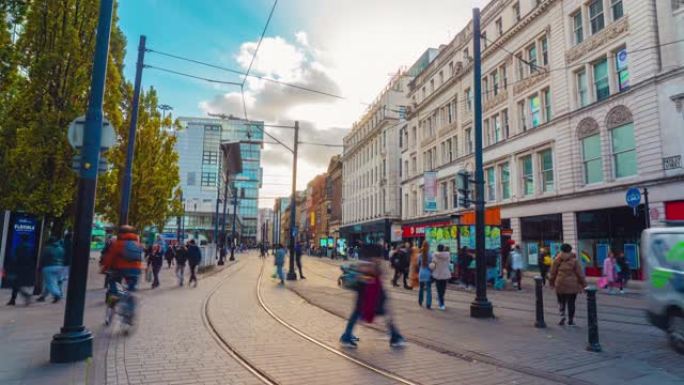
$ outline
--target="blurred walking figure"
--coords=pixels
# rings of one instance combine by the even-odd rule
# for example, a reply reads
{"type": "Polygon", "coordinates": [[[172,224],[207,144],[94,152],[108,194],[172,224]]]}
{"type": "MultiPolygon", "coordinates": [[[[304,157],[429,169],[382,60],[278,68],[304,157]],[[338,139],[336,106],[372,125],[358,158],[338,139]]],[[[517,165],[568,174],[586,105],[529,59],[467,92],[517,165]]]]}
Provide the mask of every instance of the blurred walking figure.
{"type": "Polygon", "coordinates": [[[73,241],[72,243],[73,236],[71,232],[68,230],[63,239],[62,244],[64,251],[64,261],[61,275],[58,283],[60,290],[63,294],[64,282],[68,282],[69,275],[69,271],[72,260],[73,252],[73,241]]]}
{"type": "Polygon", "coordinates": [[[187,250],[187,258],[189,266],[190,272],[190,278],[187,284],[193,283],[193,287],[197,287],[197,282],[196,271],[197,267],[200,263],[202,258],[201,249],[196,244],[195,239],[189,241],[189,244],[187,250]]]}
{"type": "Polygon", "coordinates": [[[561,251],[556,257],[552,265],[549,282],[551,287],[556,290],[559,307],[560,318],[559,325],[565,325],[566,319],[566,308],[567,306],[568,326],[574,326],[575,304],[577,294],[582,292],[586,286],[586,282],[581,265],[576,256],[572,251],[572,247],[568,244],[561,245],[561,251]]]}
{"type": "Polygon", "coordinates": [[[547,248],[541,248],[539,252],[537,261],[539,270],[543,285],[547,285],[546,284],[548,273],[553,261],[551,257],[547,248]]]}
{"type": "Polygon", "coordinates": [[[463,246],[460,250],[458,257],[459,273],[462,286],[468,291],[474,284],[474,278],[472,274],[471,267],[472,262],[474,262],[474,258],[466,246],[463,246]]]}
{"type": "Polygon", "coordinates": [[[278,244],[274,256],[274,264],[276,267],[276,272],[277,276],[280,280],[280,284],[284,286],[284,275],[283,268],[285,261],[285,256],[286,252],[282,244],[278,244]]]}
{"type": "Polygon", "coordinates": [[[616,262],[615,253],[612,251],[610,251],[607,258],[604,261],[603,265],[601,285],[605,288],[608,294],[615,294],[615,289],[618,284],[618,278],[616,268],[616,262]]]}
{"type": "Polygon", "coordinates": [[[620,252],[616,258],[616,268],[618,277],[620,294],[625,294],[625,287],[627,283],[631,277],[631,269],[625,257],[623,252],[620,252]]]}
{"type": "Polygon", "coordinates": [[[304,279],[307,278],[303,276],[302,267],[302,253],[303,251],[301,242],[297,242],[295,245],[295,250],[296,264],[298,268],[300,276],[300,279],[304,279]]]}
{"type": "Polygon", "coordinates": [[[517,287],[518,290],[521,290],[522,273],[523,265],[523,259],[519,245],[516,245],[511,253],[511,268],[514,275],[513,277],[514,283],[517,287]]]}
{"type": "Polygon", "coordinates": [[[415,246],[409,248],[410,252],[409,263],[409,285],[411,289],[419,287],[419,263],[418,258],[419,260],[420,250],[415,246]]]}
{"type": "Polygon", "coordinates": [[[36,301],[43,302],[48,294],[52,295],[54,304],[62,299],[62,291],[60,287],[60,281],[63,275],[64,257],[64,250],[60,240],[51,235],[40,256],[40,264],[43,280],[43,290],[41,295],[36,301]]]}
{"type": "Polygon", "coordinates": [[[177,251],[175,257],[176,261],[176,267],[175,271],[178,281],[179,286],[183,287],[184,281],[184,277],[185,265],[187,261],[188,257],[188,251],[185,245],[180,245],[177,251]]]}
{"type": "Polygon", "coordinates": [[[30,243],[28,235],[22,234],[19,239],[20,243],[16,247],[11,259],[7,265],[7,279],[10,284],[12,289],[11,298],[7,305],[12,306],[16,304],[16,298],[19,293],[25,300],[26,305],[30,304],[32,294],[23,288],[34,285],[35,277],[35,273],[34,268],[35,264],[34,253],[34,246],[30,243]]]}
{"type": "Polygon", "coordinates": [[[365,245],[361,248],[360,256],[364,261],[359,263],[354,269],[353,285],[346,284],[345,287],[352,287],[357,294],[355,305],[344,332],[340,339],[340,344],[347,348],[356,348],[358,339],[353,333],[356,322],[361,318],[364,322],[372,323],[376,315],[384,316],[390,337],[390,346],[396,348],[405,346],[405,340],[396,327],[388,303],[388,298],[382,286],[382,262],[384,258],[383,248],[379,245],[365,245]]]}
{"type": "Polygon", "coordinates": [[[167,263],[167,268],[171,269],[172,262],[175,257],[175,249],[172,247],[167,247],[166,251],[164,253],[164,257],[167,263]]]}
{"type": "Polygon", "coordinates": [[[154,289],[160,285],[159,276],[159,272],[163,264],[163,253],[160,245],[156,244],[152,246],[152,247],[148,257],[147,264],[148,268],[151,268],[153,276],[153,281],[151,287],[154,289]]]}
{"type": "Polygon", "coordinates": [[[432,277],[435,281],[437,291],[439,306],[439,310],[446,310],[445,301],[445,294],[448,280],[451,278],[451,272],[449,267],[450,261],[450,253],[444,245],[440,244],[438,246],[438,252],[433,254],[434,268],[432,272],[432,277]]]}
{"type": "Polygon", "coordinates": [[[434,268],[432,261],[432,256],[429,250],[429,246],[428,242],[423,242],[419,258],[419,271],[418,275],[419,285],[419,294],[418,301],[420,306],[423,306],[423,302],[425,298],[425,304],[427,309],[431,309],[432,301],[432,292],[431,288],[432,280],[432,271],[431,267],[434,268]]]}
{"type": "Polygon", "coordinates": [[[391,260],[394,260],[394,267],[395,271],[394,276],[392,282],[395,287],[399,286],[398,282],[397,282],[400,276],[402,277],[403,285],[404,289],[411,289],[407,281],[409,273],[410,257],[410,243],[407,243],[397,248],[394,254],[392,255],[391,260]]]}

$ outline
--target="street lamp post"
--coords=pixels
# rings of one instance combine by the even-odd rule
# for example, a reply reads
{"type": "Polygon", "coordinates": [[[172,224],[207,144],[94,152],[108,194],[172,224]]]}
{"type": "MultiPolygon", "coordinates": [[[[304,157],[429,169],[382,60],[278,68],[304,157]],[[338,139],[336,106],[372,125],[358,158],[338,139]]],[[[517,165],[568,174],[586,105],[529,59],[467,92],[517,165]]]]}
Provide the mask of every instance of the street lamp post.
{"type": "Polygon", "coordinates": [[[234,262],[235,258],[234,255],[236,232],[236,228],[237,206],[238,200],[237,193],[237,189],[233,183],[232,193],[233,197],[233,211],[232,226],[231,249],[231,254],[229,260],[234,262]]]}
{"type": "Polygon", "coordinates": [[[296,186],[297,164],[298,139],[299,129],[299,122],[296,120],[294,128],[293,166],[292,175],[292,191],[290,209],[290,251],[289,270],[287,274],[287,280],[296,280],[297,276],[295,272],[295,243],[296,221],[296,186]]]}
{"type": "Polygon", "coordinates": [[[167,104],[162,104],[157,106],[158,109],[162,110],[162,123],[161,127],[163,127],[163,122],[165,121],[166,113],[169,111],[173,110],[173,107],[167,104]]]}

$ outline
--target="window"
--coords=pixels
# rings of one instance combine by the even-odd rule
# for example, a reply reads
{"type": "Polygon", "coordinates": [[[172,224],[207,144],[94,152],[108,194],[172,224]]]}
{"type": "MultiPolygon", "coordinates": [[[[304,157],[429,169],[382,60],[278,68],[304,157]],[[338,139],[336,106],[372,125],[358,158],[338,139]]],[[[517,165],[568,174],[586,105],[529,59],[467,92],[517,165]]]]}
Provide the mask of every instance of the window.
{"type": "Polygon", "coordinates": [[[405,160],[404,162],[403,173],[404,174],[402,174],[405,178],[409,176],[409,164],[408,160],[405,160]]]}
{"type": "Polygon", "coordinates": [[[464,61],[469,61],[470,59],[469,53],[469,49],[467,48],[466,47],[463,51],[463,57],[464,61]]]}
{"type": "Polygon", "coordinates": [[[548,66],[548,40],[546,35],[545,35],[541,38],[542,58],[542,65],[546,66],[547,64],[548,66]]]}
{"type": "Polygon", "coordinates": [[[487,48],[489,43],[487,37],[486,32],[482,32],[481,34],[481,38],[484,48],[487,48]]]}
{"type": "Polygon", "coordinates": [[[596,134],[582,139],[582,152],[584,167],[584,178],[585,184],[589,184],[601,182],[603,179],[601,152],[600,134],[596,134]]]}
{"type": "Polygon", "coordinates": [[[520,21],[521,17],[520,6],[519,2],[516,2],[512,7],[515,21],[517,22],[520,21]]]}
{"type": "Polygon", "coordinates": [[[426,93],[426,88],[424,87],[422,87],[422,95],[423,99],[425,99],[427,94],[426,93]]]}
{"type": "Polygon", "coordinates": [[[202,172],[201,177],[201,186],[206,187],[211,187],[216,186],[217,177],[217,173],[213,172],[202,172]]]}
{"type": "Polygon", "coordinates": [[[601,31],[604,27],[603,1],[604,0],[592,0],[589,4],[589,16],[591,28],[591,33],[595,34],[601,31]]]}
{"type": "Polygon", "coordinates": [[[623,8],[622,0],[611,0],[611,5],[613,21],[615,21],[619,19],[624,15],[623,8]]]}
{"type": "Polygon", "coordinates": [[[524,101],[520,101],[518,104],[519,132],[523,132],[527,130],[526,114],[525,109],[525,105],[524,101]]]}
{"type": "Polygon", "coordinates": [[[204,165],[213,165],[218,164],[218,152],[216,151],[205,151],[203,152],[202,163],[204,165]]]}
{"type": "Polygon", "coordinates": [[[485,170],[486,176],[487,190],[486,188],[487,194],[487,201],[496,201],[496,192],[495,175],[495,171],[494,167],[490,167],[485,170]]]}
{"type": "Polygon", "coordinates": [[[503,139],[502,135],[500,117],[499,115],[495,115],[492,120],[493,130],[494,143],[498,143],[499,142],[503,139]]]}
{"type": "Polygon", "coordinates": [[[518,80],[523,80],[525,76],[524,75],[524,62],[521,54],[520,53],[516,55],[517,70],[518,80]]]}
{"type": "Polygon", "coordinates": [[[500,70],[503,87],[503,89],[506,89],[508,84],[507,83],[507,73],[506,66],[505,64],[500,67],[500,70]]]}
{"type": "Polygon", "coordinates": [[[468,112],[471,112],[472,110],[472,104],[473,102],[471,89],[469,88],[465,90],[466,102],[466,108],[468,112]]]}
{"type": "Polygon", "coordinates": [[[537,69],[537,51],[536,44],[531,44],[533,45],[528,46],[527,51],[528,62],[529,68],[529,73],[534,73],[537,69]]]}
{"type": "Polygon", "coordinates": [[[510,174],[509,163],[507,162],[500,165],[499,168],[500,173],[501,189],[502,199],[510,199],[510,174]]]}
{"type": "Polygon", "coordinates": [[[596,98],[596,101],[600,101],[608,98],[610,94],[609,85],[608,72],[608,68],[607,59],[604,58],[593,65],[594,82],[596,98]]]}
{"type": "Polygon", "coordinates": [[[452,144],[453,154],[453,159],[455,159],[457,158],[459,154],[458,141],[458,137],[454,135],[452,144]]]}
{"type": "Polygon", "coordinates": [[[586,106],[588,102],[587,81],[586,70],[582,70],[576,73],[578,98],[578,104],[580,108],[586,106]]]}
{"type": "Polygon", "coordinates": [[[526,196],[532,195],[534,192],[534,183],[533,164],[531,154],[526,156],[522,157],[521,161],[522,169],[522,179],[523,195],[526,196]]]}
{"type": "Polygon", "coordinates": [[[612,150],[613,158],[614,174],[616,178],[631,176],[637,174],[637,164],[634,131],[634,127],[632,123],[630,123],[611,130],[612,150]]]}
{"type": "Polygon", "coordinates": [[[483,100],[487,100],[489,95],[489,82],[487,77],[483,77],[482,80],[482,92],[483,100]]]}
{"type": "Polygon", "coordinates": [[[447,182],[444,182],[440,184],[440,189],[441,205],[441,209],[444,210],[448,209],[448,193],[447,182]]]}
{"type": "Polygon", "coordinates": [[[452,139],[448,139],[446,142],[446,149],[447,153],[446,160],[449,162],[453,161],[453,156],[452,139]]]}
{"type": "Polygon", "coordinates": [[[443,71],[440,71],[439,74],[439,83],[441,86],[444,82],[444,76],[443,71]]]}
{"type": "Polygon", "coordinates": [[[541,168],[542,190],[544,192],[552,192],[554,189],[554,181],[553,168],[552,151],[550,148],[539,153],[540,164],[541,168]]]}
{"type": "Polygon", "coordinates": [[[539,126],[542,122],[541,109],[541,105],[539,95],[536,94],[528,99],[529,106],[529,110],[531,121],[531,127],[533,128],[539,126]]]}
{"type": "Polygon", "coordinates": [[[490,76],[492,85],[493,94],[494,96],[498,95],[499,87],[499,78],[498,71],[494,71],[490,76]]]}
{"type": "Polygon", "coordinates": [[[412,128],[412,140],[413,146],[415,146],[417,142],[417,128],[418,127],[414,126],[412,128]]]}
{"type": "Polygon", "coordinates": [[[551,96],[550,89],[548,88],[542,91],[544,107],[544,117],[546,122],[550,121],[552,119],[551,104],[551,96]]]}
{"type": "Polygon", "coordinates": [[[490,127],[490,123],[489,119],[484,119],[483,122],[483,128],[484,136],[483,141],[484,139],[484,145],[487,146],[493,144],[493,142],[490,127]]]}
{"type": "Polygon", "coordinates": [[[503,109],[501,113],[502,133],[504,139],[508,138],[510,134],[509,124],[508,111],[507,109],[503,109]]]}
{"type": "Polygon", "coordinates": [[[449,103],[447,106],[447,120],[448,124],[451,124],[453,122],[453,118],[452,103],[449,103]]]}
{"type": "Polygon", "coordinates": [[[430,82],[430,92],[434,92],[435,88],[435,83],[434,79],[431,79],[430,82]]]}
{"type": "Polygon", "coordinates": [[[581,10],[578,10],[572,17],[573,21],[574,35],[574,43],[577,44],[581,43],[583,40],[583,29],[582,14],[581,10]]]}
{"type": "Polygon", "coordinates": [[[453,77],[454,75],[454,67],[453,62],[450,62],[448,66],[449,66],[449,73],[450,77],[453,77]]]}
{"type": "Polygon", "coordinates": [[[619,91],[621,92],[629,89],[629,76],[627,58],[627,52],[625,48],[618,50],[615,56],[615,64],[617,73],[618,87],[619,91]]]}
{"type": "Polygon", "coordinates": [[[498,36],[504,35],[503,34],[503,30],[502,19],[500,18],[498,18],[495,22],[497,32],[498,36]]]}
{"type": "Polygon", "coordinates": [[[466,140],[466,154],[471,154],[473,151],[473,143],[472,132],[472,128],[468,128],[465,130],[466,140]]]}

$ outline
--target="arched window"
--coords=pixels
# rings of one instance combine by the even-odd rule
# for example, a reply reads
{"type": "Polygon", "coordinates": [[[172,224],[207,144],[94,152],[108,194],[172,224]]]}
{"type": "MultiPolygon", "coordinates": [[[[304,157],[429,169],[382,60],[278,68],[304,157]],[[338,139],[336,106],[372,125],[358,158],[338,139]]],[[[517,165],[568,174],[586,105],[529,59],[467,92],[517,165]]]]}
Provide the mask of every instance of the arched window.
{"type": "Polygon", "coordinates": [[[580,121],[577,130],[578,139],[580,140],[582,162],[583,180],[584,184],[588,184],[599,183],[603,181],[603,170],[600,133],[598,123],[592,118],[587,117],[580,121]]]}

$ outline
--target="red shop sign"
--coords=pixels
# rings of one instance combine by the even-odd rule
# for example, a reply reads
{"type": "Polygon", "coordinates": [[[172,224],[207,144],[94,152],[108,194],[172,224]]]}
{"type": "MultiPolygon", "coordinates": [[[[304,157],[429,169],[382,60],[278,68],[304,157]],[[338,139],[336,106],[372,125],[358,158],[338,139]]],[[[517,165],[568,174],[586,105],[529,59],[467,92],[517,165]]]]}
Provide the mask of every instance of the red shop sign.
{"type": "Polygon", "coordinates": [[[417,238],[415,237],[423,238],[425,235],[425,227],[435,227],[448,226],[452,224],[451,222],[447,221],[443,221],[441,222],[437,222],[427,223],[415,225],[402,225],[402,234],[403,238],[417,238]]]}

